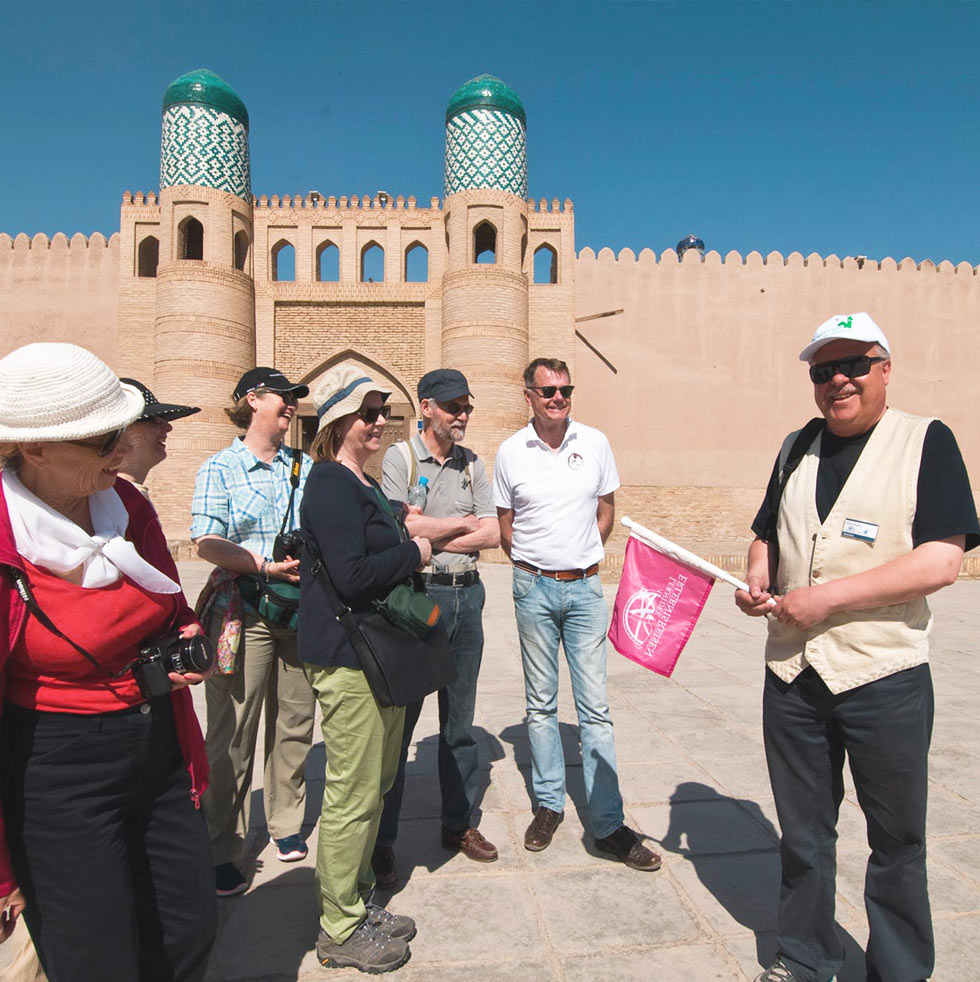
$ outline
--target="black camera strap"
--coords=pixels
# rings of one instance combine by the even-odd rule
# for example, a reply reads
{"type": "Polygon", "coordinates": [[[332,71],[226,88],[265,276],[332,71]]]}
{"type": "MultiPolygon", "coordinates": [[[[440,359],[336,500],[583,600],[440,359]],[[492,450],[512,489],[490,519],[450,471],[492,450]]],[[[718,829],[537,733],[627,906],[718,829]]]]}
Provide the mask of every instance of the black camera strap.
{"type": "Polygon", "coordinates": [[[85,658],[101,673],[111,679],[117,679],[129,672],[135,662],[129,664],[117,673],[111,673],[103,667],[93,655],[61,631],[41,608],[34,596],[27,578],[24,572],[12,566],[9,566],[14,579],[17,591],[28,610],[42,626],[70,645],[85,658]]]}
{"type": "Polygon", "coordinates": [[[303,452],[301,448],[293,448],[290,475],[290,479],[291,489],[286,513],[279,531],[279,535],[283,535],[287,529],[293,527],[292,519],[294,506],[294,500],[296,492],[300,482],[300,477],[302,466],[302,456],[303,452]]]}

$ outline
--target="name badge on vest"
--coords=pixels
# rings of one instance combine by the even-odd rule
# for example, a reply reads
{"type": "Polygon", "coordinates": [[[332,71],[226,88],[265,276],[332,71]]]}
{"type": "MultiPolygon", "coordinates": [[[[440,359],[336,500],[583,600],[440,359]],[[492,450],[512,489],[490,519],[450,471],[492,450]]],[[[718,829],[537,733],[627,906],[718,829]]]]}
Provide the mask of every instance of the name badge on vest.
{"type": "Polygon", "coordinates": [[[879,529],[878,525],[848,518],[844,522],[841,537],[856,539],[873,544],[876,540],[879,529]]]}

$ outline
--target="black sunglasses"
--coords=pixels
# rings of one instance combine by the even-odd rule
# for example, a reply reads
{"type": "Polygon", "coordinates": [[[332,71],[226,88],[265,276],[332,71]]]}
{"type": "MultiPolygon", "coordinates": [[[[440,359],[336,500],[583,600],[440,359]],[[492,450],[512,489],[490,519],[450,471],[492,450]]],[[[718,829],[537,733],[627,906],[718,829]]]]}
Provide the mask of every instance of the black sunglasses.
{"type": "Polygon", "coordinates": [[[89,449],[96,451],[99,457],[104,457],[110,454],[127,428],[125,426],[109,432],[97,438],[99,442],[95,443],[90,440],[70,440],[66,442],[89,449]]]}
{"type": "Polygon", "coordinates": [[[867,376],[873,364],[888,360],[884,357],[873,357],[862,355],[842,358],[837,360],[819,363],[809,367],[809,375],[814,384],[823,384],[829,382],[836,374],[842,374],[849,379],[867,376]]]}
{"type": "Polygon", "coordinates": [[[387,420],[391,414],[391,407],[388,405],[383,405],[379,407],[374,407],[362,408],[355,413],[365,424],[370,425],[375,424],[380,416],[387,420]]]}
{"type": "Polygon", "coordinates": [[[544,386],[527,386],[527,388],[540,394],[543,398],[548,399],[553,398],[556,392],[560,392],[563,398],[567,399],[571,397],[575,387],[574,385],[570,385],[556,386],[552,385],[544,386]]]}
{"type": "Polygon", "coordinates": [[[473,405],[468,403],[461,404],[456,402],[448,403],[439,402],[438,404],[442,410],[454,417],[457,417],[463,414],[470,415],[473,413],[474,409],[473,405]]]}

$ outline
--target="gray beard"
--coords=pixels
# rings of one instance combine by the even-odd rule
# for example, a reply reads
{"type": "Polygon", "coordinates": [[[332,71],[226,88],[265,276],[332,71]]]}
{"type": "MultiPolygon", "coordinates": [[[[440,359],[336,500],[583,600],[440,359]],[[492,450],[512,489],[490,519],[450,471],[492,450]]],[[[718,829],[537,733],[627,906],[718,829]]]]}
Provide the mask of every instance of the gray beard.
{"type": "Polygon", "coordinates": [[[433,421],[432,426],[433,431],[440,440],[446,440],[455,444],[459,442],[465,434],[465,425],[457,423],[450,424],[448,427],[433,421]]]}

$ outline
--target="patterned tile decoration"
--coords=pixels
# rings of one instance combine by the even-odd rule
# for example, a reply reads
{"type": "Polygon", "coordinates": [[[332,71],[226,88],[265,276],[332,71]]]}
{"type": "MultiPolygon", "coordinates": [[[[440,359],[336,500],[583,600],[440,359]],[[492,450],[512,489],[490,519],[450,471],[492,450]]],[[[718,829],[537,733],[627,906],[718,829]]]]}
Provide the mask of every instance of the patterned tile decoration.
{"type": "Polygon", "coordinates": [[[521,120],[510,114],[491,109],[472,109],[461,112],[448,121],[446,131],[445,170],[445,193],[447,197],[459,191],[475,188],[492,188],[510,192],[522,198],[527,198],[526,133],[521,120]]]}
{"type": "Polygon", "coordinates": [[[184,184],[205,186],[235,194],[247,202],[251,201],[248,132],[247,127],[226,113],[200,104],[180,104],[169,107],[163,115],[160,184],[161,188],[184,184]]]}

